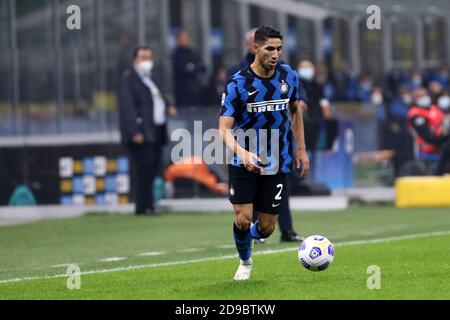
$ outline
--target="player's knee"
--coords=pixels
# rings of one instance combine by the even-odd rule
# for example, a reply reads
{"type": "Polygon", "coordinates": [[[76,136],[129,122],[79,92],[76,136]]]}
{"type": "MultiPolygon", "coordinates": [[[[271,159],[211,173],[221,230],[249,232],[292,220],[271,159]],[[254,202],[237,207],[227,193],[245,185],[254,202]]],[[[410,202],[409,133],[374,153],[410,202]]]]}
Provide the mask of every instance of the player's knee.
{"type": "Polygon", "coordinates": [[[269,238],[267,237],[271,236],[275,229],[273,225],[269,224],[263,225],[265,224],[260,224],[259,227],[259,231],[263,234],[265,238],[269,238]]]}
{"type": "Polygon", "coordinates": [[[251,223],[251,219],[248,219],[245,215],[241,214],[238,213],[237,217],[236,218],[236,226],[241,230],[246,230],[250,228],[251,223]]]}

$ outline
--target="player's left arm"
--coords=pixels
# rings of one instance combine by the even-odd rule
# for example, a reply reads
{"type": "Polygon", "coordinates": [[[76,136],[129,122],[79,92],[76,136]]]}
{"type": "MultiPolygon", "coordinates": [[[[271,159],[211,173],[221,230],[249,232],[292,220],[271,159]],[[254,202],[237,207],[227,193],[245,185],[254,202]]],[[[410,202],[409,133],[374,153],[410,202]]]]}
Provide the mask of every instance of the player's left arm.
{"type": "Polygon", "coordinates": [[[297,146],[296,154],[295,158],[296,162],[296,168],[298,169],[303,165],[301,176],[303,177],[306,176],[309,170],[309,159],[306,150],[305,140],[304,136],[304,132],[303,117],[300,102],[302,100],[290,101],[290,108],[292,127],[297,146]]]}

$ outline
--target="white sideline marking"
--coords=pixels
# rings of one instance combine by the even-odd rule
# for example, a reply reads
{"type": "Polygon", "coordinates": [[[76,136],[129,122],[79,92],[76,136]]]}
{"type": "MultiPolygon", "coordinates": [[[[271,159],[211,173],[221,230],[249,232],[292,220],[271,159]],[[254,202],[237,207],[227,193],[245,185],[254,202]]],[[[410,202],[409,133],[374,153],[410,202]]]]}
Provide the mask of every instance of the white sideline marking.
{"type": "Polygon", "coordinates": [[[226,244],[228,245],[223,245],[217,246],[217,248],[222,249],[228,249],[235,248],[237,247],[233,244],[228,244],[230,245],[226,244]]]}
{"type": "Polygon", "coordinates": [[[200,251],[204,251],[206,249],[202,248],[188,248],[184,249],[181,249],[177,250],[177,252],[184,253],[196,252],[200,251]]]}
{"type": "Polygon", "coordinates": [[[140,253],[136,256],[146,257],[144,256],[158,256],[166,254],[165,250],[160,252],[148,252],[140,253]]]}
{"type": "Polygon", "coordinates": [[[127,260],[127,258],[125,257],[113,257],[109,258],[101,259],[100,262],[111,262],[120,261],[127,260]]]}
{"type": "MultiPolygon", "coordinates": [[[[93,270],[82,272],[79,275],[85,275],[114,272],[119,271],[127,271],[148,268],[152,268],[170,266],[190,264],[194,263],[230,259],[236,259],[236,255],[226,255],[224,256],[219,256],[196,259],[182,261],[178,261],[141,265],[137,265],[124,267],[120,267],[108,269],[93,270]]],[[[375,239],[340,242],[334,244],[334,246],[347,246],[365,244],[383,243],[386,242],[411,239],[427,237],[450,235],[450,231],[438,231],[427,233],[415,234],[393,237],[375,239]]],[[[0,284],[25,281],[61,278],[67,277],[67,274],[61,274],[57,275],[38,276],[0,280],[0,284]]],[[[253,252],[254,255],[263,255],[293,251],[297,250],[296,246],[295,248],[275,249],[271,249],[253,252]]]]}
{"type": "Polygon", "coordinates": [[[60,264],[49,266],[52,268],[67,267],[73,265],[79,265],[76,263],[69,263],[65,264],[60,264]]]}

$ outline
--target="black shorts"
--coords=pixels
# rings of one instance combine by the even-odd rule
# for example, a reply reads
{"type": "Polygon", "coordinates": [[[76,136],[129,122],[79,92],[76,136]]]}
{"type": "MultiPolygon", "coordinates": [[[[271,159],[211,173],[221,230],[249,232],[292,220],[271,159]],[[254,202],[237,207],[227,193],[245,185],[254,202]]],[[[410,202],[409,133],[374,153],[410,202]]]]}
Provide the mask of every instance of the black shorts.
{"type": "Polygon", "coordinates": [[[279,214],[282,199],[287,198],[287,178],[285,173],[279,173],[275,175],[262,175],[250,172],[244,168],[229,165],[229,178],[230,192],[229,199],[232,204],[253,204],[256,211],[269,214],[279,214]]]}

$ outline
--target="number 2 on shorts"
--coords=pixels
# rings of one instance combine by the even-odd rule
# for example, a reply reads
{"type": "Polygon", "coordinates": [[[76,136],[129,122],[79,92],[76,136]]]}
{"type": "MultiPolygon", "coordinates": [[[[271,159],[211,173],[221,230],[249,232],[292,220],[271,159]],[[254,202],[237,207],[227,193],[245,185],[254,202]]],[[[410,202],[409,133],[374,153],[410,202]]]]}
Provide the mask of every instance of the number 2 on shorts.
{"type": "Polygon", "coordinates": [[[281,194],[283,189],[283,184],[278,184],[276,187],[280,189],[278,193],[276,194],[275,199],[276,200],[282,200],[281,194]]]}

